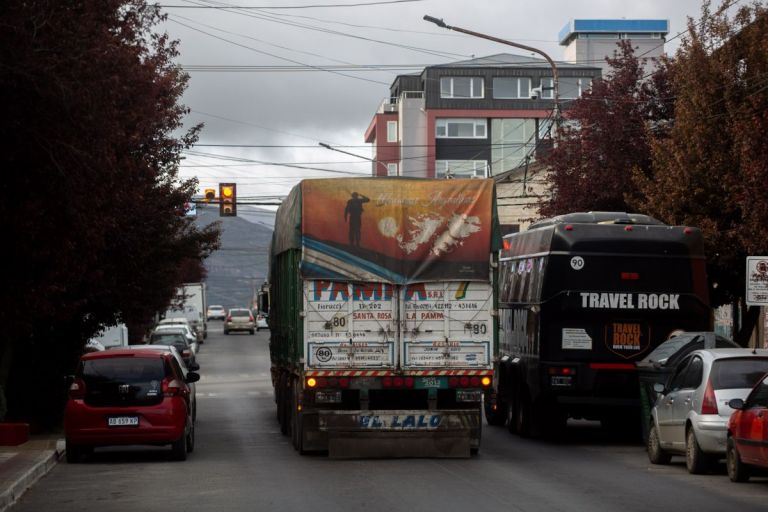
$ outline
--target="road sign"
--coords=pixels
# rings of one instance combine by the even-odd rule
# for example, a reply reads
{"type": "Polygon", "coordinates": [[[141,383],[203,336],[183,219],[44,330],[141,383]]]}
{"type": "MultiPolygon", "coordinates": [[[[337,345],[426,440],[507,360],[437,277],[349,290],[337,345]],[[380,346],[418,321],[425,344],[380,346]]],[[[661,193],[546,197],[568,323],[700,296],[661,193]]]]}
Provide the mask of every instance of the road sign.
{"type": "Polygon", "coordinates": [[[186,202],[184,205],[185,215],[188,216],[195,216],[197,215],[196,208],[196,203],[192,202],[186,202]]]}
{"type": "Polygon", "coordinates": [[[749,306],[759,306],[768,305],[768,256],[747,256],[746,281],[746,304],[749,306]]]}

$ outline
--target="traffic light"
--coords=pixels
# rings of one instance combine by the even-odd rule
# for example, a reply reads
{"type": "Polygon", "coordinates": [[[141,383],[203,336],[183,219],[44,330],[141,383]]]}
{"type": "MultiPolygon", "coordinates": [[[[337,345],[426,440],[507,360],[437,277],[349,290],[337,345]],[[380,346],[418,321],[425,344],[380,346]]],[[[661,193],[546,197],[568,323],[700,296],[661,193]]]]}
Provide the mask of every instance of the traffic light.
{"type": "Polygon", "coordinates": [[[204,197],[206,202],[209,203],[214,200],[215,200],[216,196],[216,193],[215,189],[211,188],[207,188],[204,192],[204,197]]]}
{"type": "Polygon", "coordinates": [[[236,183],[220,183],[219,186],[220,216],[236,216],[237,209],[236,208],[236,183]]]}

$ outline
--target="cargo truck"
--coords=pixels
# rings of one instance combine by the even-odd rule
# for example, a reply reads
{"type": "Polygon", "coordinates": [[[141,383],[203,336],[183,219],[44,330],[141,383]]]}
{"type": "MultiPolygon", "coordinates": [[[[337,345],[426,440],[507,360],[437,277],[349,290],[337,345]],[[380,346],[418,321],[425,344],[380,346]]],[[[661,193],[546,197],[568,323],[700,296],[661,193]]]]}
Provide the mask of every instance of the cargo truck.
{"type": "Polygon", "coordinates": [[[174,301],[174,305],[165,312],[164,318],[168,318],[183,317],[188,319],[196,334],[200,344],[207,338],[207,315],[206,284],[202,282],[199,283],[185,283],[178,289],[174,301]]]}
{"type": "Polygon", "coordinates": [[[480,448],[483,391],[491,387],[497,336],[496,297],[496,258],[500,245],[493,180],[436,180],[393,177],[305,180],[294,188],[278,210],[270,255],[270,342],[271,372],[279,424],[299,452],[326,451],[333,457],[404,456],[468,457],[480,448]]]}

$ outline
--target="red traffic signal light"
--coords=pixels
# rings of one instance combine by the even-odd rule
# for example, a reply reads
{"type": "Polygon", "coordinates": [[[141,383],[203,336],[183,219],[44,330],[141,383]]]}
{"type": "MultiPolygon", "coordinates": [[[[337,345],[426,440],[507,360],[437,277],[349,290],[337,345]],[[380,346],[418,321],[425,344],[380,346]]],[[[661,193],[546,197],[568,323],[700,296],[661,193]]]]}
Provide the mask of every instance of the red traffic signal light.
{"type": "Polygon", "coordinates": [[[219,186],[220,216],[236,216],[236,183],[220,183],[219,186]]]}

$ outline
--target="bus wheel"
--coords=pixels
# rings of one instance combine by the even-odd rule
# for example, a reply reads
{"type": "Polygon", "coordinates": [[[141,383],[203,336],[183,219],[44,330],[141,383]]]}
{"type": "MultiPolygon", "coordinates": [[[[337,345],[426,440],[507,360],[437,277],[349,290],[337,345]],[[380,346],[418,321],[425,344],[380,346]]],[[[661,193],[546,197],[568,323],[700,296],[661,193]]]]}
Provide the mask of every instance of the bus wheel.
{"type": "Polygon", "coordinates": [[[484,408],[487,424],[491,426],[503,426],[507,418],[507,413],[508,405],[500,399],[498,394],[496,394],[495,410],[490,402],[491,401],[484,403],[484,408]]]}
{"type": "Polygon", "coordinates": [[[518,392],[515,402],[516,410],[513,416],[515,419],[515,432],[522,437],[530,437],[532,434],[532,406],[530,398],[527,392],[521,389],[518,392]]]}

